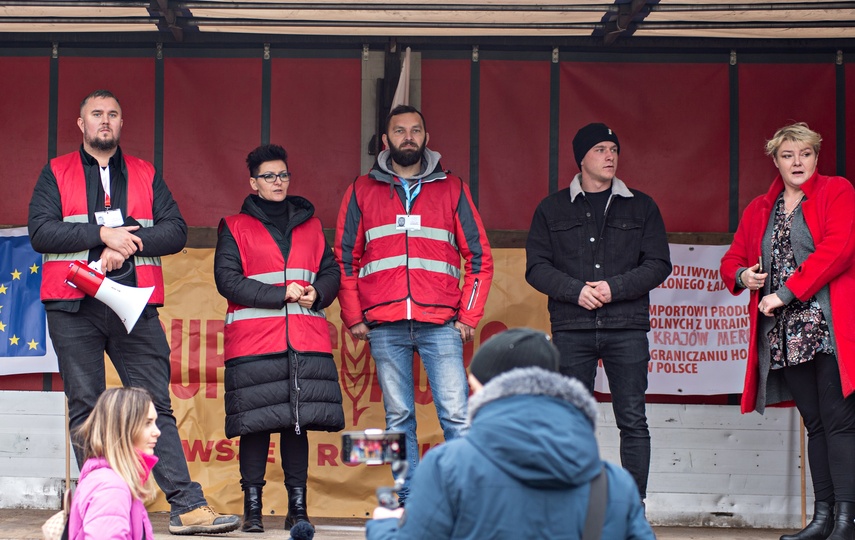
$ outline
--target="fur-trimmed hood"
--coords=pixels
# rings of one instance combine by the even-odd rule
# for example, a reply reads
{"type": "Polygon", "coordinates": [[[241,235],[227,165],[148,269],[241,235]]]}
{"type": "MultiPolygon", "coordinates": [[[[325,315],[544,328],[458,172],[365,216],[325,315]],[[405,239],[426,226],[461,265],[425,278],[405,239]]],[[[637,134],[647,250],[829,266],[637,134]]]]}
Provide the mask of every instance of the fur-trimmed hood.
{"type": "Polygon", "coordinates": [[[589,482],[600,471],[601,463],[594,428],[597,413],[595,401],[578,380],[538,368],[532,367],[515,369],[494,378],[469,401],[470,431],[464,439],[478,449],[483,456],[507,474],[526,485],[540,489],[565,489],[589,482]]]}
{"type": "Polygon", "coordinates": [[[624,469],[600,460],[593,426],[594,402],[578,382],[556,373],[536,368],[520,368],[495,377],[470,402],[473,406],[470,433],[429,450],[416,470],[403,519],[368,520],[365,535],[370,540],[423,539],[442,540],[482,540],[486,538],[511,538],[578,539],[583,532],[590,493],[588,483],[605,467],[609,485],[604,522],[598,537],[610,540],[655,540],[655,535],[647,522],[634,480],[624,469]]]}
{"type": "Polygon", "coordinates": [[[588,391],[578,380],[560,375],[537,367],[527,367],[514,369],[497,376],[488,382],[484,387],[482,391],[472,397],[469,402],[469,425],[479,409],[485,404],[506,397],[520,395],[536,395],[549,396],[564,400],[573,405],[586,415],[591,423],[592,427],[596,427],[596,417],[597,413],[596,402],[588,391]]]}

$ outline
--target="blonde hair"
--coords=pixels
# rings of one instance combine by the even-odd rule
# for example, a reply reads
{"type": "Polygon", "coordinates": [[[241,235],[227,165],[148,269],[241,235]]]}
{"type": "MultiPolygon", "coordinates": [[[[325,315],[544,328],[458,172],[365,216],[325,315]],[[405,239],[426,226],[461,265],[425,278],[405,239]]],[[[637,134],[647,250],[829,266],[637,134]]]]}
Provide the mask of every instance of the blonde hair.
{"type": "Polygon", "coordinates": [[[766,142],[765,148],[765,152],[767,156],[775,157],[780,146],[787,141],[803,144],[812,147],[813,151],[818,154],[820,149],[822,138],[820,134],[810,129],[807,123],[803,122],[798,122],[783,127],[778,130],[771,139],[766,142]]]}
{"type": "Polygon", "coordinates": [[[147,480],[143,482],[144,471],[141,459],[134,445],[144,429],[152,401],[150,394],[145,389],[130,387],[109,388],[102,393],[89,417],[78,429],[77,435],[82,442],[85,459],[101,457],[105,459],[114,472],[118,474],[128,485],[134,497],[146,502],[155,496],[154,482],[150,475],[147,480]]]}

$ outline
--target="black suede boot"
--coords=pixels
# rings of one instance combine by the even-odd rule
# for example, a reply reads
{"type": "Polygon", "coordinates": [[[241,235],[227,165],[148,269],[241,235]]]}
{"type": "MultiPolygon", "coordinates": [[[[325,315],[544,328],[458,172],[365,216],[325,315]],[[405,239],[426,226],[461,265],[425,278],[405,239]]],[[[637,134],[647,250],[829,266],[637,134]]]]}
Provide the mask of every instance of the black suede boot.
{"type": "Polygon", "coordinates": [[[264,531],[262,520],[262,488],[249,486],[244,488],[244,513],[243,522],[241,530],[244,532],[257,533],[263,533],[264,531]]]}
{"type": "Polygon", "coordinates": [[[779,540],[826,540],[831,533],[834,526],[833,506],[826,502],[816,501],[813,517],[804,529],[794,534],[781,536],[779,540]]]}
{"type": "Polygon", "coordinates": [[[855,503],[851,502],[838,502],[835,511],[834,528],[827,540],[855,540],[855,521],[855,503]]]}
{"type": "Polygon", "coordinates": [[[288,513],[285,519],[285,529],[289,530],[297,523],[302,521],[309,522],[309,518],[307,514],[306,491],[306,486],[296,487],[288,487],[286,486],[289,498],[288,505],[288,513]]]}

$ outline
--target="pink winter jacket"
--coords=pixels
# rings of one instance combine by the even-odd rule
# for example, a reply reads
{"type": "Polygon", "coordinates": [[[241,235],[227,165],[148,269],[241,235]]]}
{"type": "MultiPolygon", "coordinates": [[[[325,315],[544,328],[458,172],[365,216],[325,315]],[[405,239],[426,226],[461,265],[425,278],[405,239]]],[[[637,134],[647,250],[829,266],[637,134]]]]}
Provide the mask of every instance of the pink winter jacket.
{"type": "Polygon", "coordinates": [[[154,540],[154,533],[143,501],[133,497],[126,482],[112,470],[104,458],[90,458],[84,463],[73,499],[69,519],[69,540],[132,540],[154,540]]]}

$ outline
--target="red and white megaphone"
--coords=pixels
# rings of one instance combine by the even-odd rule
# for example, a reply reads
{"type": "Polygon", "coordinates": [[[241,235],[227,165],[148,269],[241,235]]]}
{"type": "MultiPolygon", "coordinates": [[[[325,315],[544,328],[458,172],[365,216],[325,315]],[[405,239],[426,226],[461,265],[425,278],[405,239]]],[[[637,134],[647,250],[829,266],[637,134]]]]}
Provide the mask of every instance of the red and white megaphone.
{"type": "Polygon", "coordinates": [[[146,305],[154,290],[154,287],[139,288],[122,285],[104,276],[100,271],[100,261],[95,261],[89,266],[83,261],[78,260],[71,263],[65,280],[68,285],[76,288],[88,295],[98,299],[109,307],[117,314],[129,333],[130,333],[146,305]]]}

